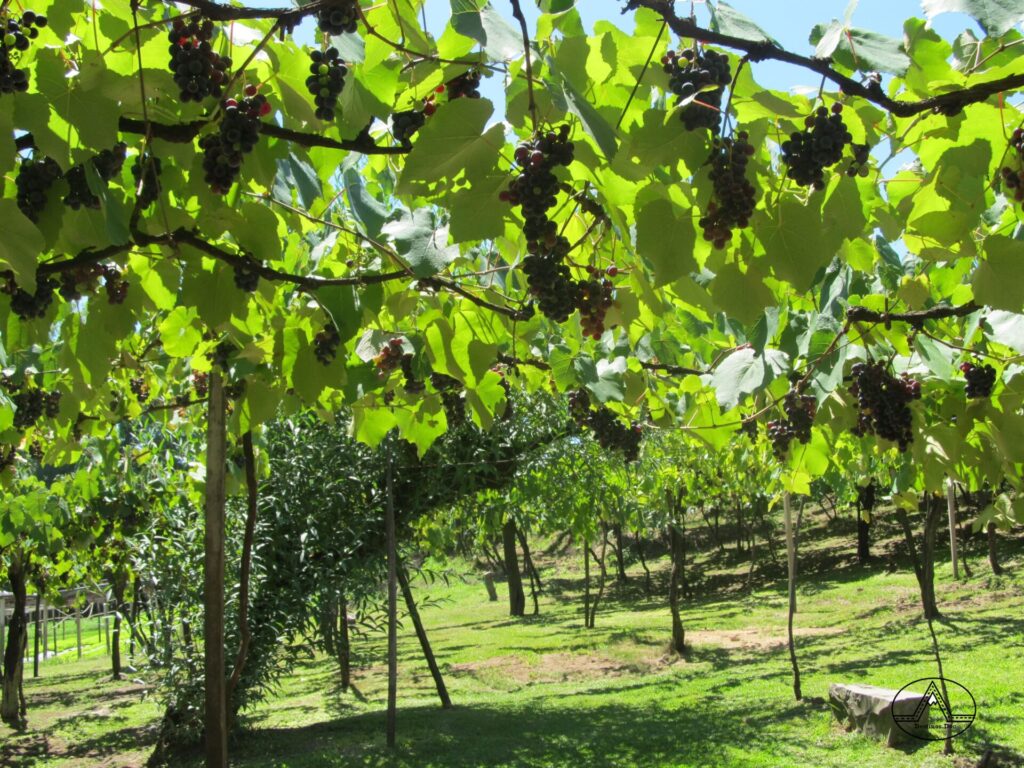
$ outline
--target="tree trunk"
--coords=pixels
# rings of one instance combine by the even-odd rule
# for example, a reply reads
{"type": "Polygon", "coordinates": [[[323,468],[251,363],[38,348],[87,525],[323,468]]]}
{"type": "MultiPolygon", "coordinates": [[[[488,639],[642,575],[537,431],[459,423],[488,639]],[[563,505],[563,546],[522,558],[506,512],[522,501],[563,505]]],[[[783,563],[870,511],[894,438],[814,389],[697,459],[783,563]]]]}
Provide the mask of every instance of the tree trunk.
{"type": "Polygon", "coordinates": [[[1003,570],[998,560],[996,525],[994,522],[989,522],[987,527],[988,558],[993,575],[1001,575],[1003,570]]]}
{"type": "Polygon", "coordinates": [[[615,547],[617,574],[617,581],[624,584],[628,579],[626,571],[624,555],[624,544],[623,529],[621,524],[615,524],[612,529],[615,537],[615,547]]]}
{"type": "Polygon", "coordinates": [[[227,768],[227,683],[224,641],[225,581],[226,425],[225,397],[221,371],[215,364],[209,375],[209,393],[207,427],[204,553],[204,634],[205,718],[205,768],[227,768]]]}
{"type": "Polygon", "coordinates": [[[784,511],[784,519],[788,560],[788,595],[789,599],[788,614],[788,644],[793,675],[793,686],[796,700],[800,701],[802,697],[799,668],[795,650],[793,627],[794,615],[797,607],[796,600],[797,553],[796,544],[796,531],[793,525],[790,494],[787,490],[783,495],[784,511]]]}
{"type": "Polygon", "coordinates": [[[8,571],[8,576],[14,600],[13,611],[7,630],[8,634],[3,660],[2,698],[0,698],[0,720],[14,727],[20,727],[24,725],[25,712],[21,694],[24,658],[27,651],[28,626],[26,621],[27,601],[27,578],[25,564],[18,553],[13,553],[8,571]]]}
{"type": "Polygon", "coordinates": [[[508,585],[510,612],[510,616],[523,616],[525,612],[525,594],[523,588],[516,546],[516,522],[510,518],[503,526],[502,532],[504,561],[508,585]]]}
{"type": "Polygon", "coordinates": [[[392,459],[393,447],[389,447],[386,483],[387,493],[385,523],[386,527],[388,615],[388,687],[386,725],[386,746],[393,748],[396,743],[397,711],[397,553],[396,530],[393,488],[393,472],[392,459]]]}
{"type": "Polygon", "coordinates": [[[873,513],[876,503],[876,495],[877,487],[873,479],[867,485],[857,487],[857,530],[858,536],[857,545],[858,561],[860,565],[867,565],[870,560],[870,531],[873,520],[873,513]]]}
{"type": "Polygon", "coordinates": [[[425,659],[429,668],[443,708],[452,708],[452,703],[442,675],[434,655],[417,607],[414,600],[407,574],[401,563],[398,568],[397,575],[404,599],[425,659]]]}
{"type": "Polygon", "coordinates": [[[644,587],[645,593],[649,595],[651,592],[651,574],[644,555],[644,543],[640,534],[638,532],[634,539],[634,547],[641,565],[644,571],[644,587]]]}
{"type": "Polygon", "coordinates": [[[939,506],[930,494],[925,494],[921,503],[925,516],[920,556],[906,510],[897,507],[897,518],[901,525],[919,587],[923,610],[926,619],[933,619],[939,616],[935,598],[934,583],[934,549],[937,530],[940,517],[939,506]]]}
{"type": "Polygon", "coordinates": [[[685,634],[683,625],[681,621],[679,608],[681,587],[684,578],[685,554],[683,537],[674,525],[669,525],[670,546],[672,561],[672,568],[669,586],[669,599],[672,623],[672,633],[671,650],[681,656],[685,653],[685,634]]]}
{"type": "Polygon", "coordinates": [[[232,701],[247,661],[251,640],[251,632],[248,619],[252,556],[258,510],[258,491],[255,454],[251,431],[247,431],[242,438],[247,491],[247,512],[240,569],[239,612],[238,620],[239,624],[240,643],[232,673],[227,685],[226,698],[231,705],[229,711],[234,714],[238,708],[232,701]]]}
{"type": "Polygon", "coordinates": [[[585,539],[583,543],[584,555],[584,627],[589,629],[590,611],[590,550],[589,543],[585,539]]]}
{"type": "Polygon", "coordinates": [[[114,680],[122,680],[120,645],[120,641],[122,622],[122,612],[124,608],[124,602],[125,582],[119,574],[112,580],[112,593],[114,601],[114,622],[111,643],[112,676],[114,680]]]}
{"type": "Polygon", "coordinates": [[[521,530],[517,528],[517,537],[523,552],[523,558],[530,581],[531,597],[533,604],[533,615],[539,615],[539,607],[538,594],[541,587],[539,574],[536,569],[533,563],[526,535],[521,530]]]}
{"type": "Polygon", "coordinates": [[[347,611],[347,600],[343,592],[338,599],[340,620],[338,636],[336,645],[337,649],[337,656],[340,670],[342,690],[347,692],[351,683],[351,661],[349,633],[347,611]]]}
{"type": "Polygon", "coordinates": [[[602,543],[601,554],[599,558],[596,553],[591,550],[591,554],[600,567],[600,579],[597,593],[590,607],[589,628],[595,628],[596,624],[596,613],[599,603],[602,598],[606,585],[607,577],[606,558],[608,541],[607,532],[605,529],[602,543]]]}

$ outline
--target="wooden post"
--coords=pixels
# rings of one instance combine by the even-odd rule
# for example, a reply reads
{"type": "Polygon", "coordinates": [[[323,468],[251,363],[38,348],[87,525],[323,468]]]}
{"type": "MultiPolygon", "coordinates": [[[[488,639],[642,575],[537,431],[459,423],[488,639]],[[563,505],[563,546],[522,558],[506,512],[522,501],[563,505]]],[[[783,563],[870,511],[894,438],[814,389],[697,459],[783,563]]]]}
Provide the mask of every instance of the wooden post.
{"type": "Polygon", "coordinates": [[[488,594],[489,601],[494,602],[498,601],[498,596],[495,585],[493,572],[488,571],[483,576],[484,584],[488,594]]]}
{"type": "Polygon", "coordinates": [[[952,478],[949,478],[947,482],[947,506],[949,522],[949,529],[951,553],[953,572],[954,579],[959,579],[958,554],[957,519],[957,514],[954,485],[952,478]]]}
{"type": "Polygon", "coordinates": [[[105,636],[106,652],[109,657],[111,650],[110,621],[109,613],[103,618],[103,623],[105,630],[105,636]]]}
{"type": "Polygon", "coordinates": [[[386,726],[386,740],[388,747],[394,747],[396,742],[397,674],[397,552],[396,531],[393,490],[393,447],[389,442],[386,484],[387,495],[385,520],[386,530],[388,585],[388,692],[386,726]]]}
{"type": "Polygon", "coordinates": [[[227,708],[224,637],[225,522],[226,428],[225,397],[221,371],[215,365],[209,375],[209,390],[206,471],[204,553],[204,621],[205,689],[205,768],[227,768],[227,708]]]}
{"type": "Polygon", "coordinates": [[[41,619],[42,623],[42,652],[40,658],[40,662],[44,661],[48,650],[49,632],[49,608],[42,608],[42,615],[41,619]]]}
{"type": "Polygon", "coordinates": [[[83,653],[82,626],[81,605],[76,603],[76,611],[75,615],[76,629],[77,657],[81,660],[83,653]]]}
{"type": "Polygon", "coordinates": [[[793,629],[793,617],[797,609],[796,596],[796,540],[792,517],[791,497],[789,491],[784,491],[783,497],[784,513],[784,521],[788,560],[788,586],[789,600],[788,623],[788,643],[793,673],[793,683],[795,698],[799,701],[802,697],[799,670],[795,649],[793,629]]]}
{"type": "Polygon", "coordinates": [[[3,659],[6,637],[6,597],[0,597],[0,659],[3,659]]]}

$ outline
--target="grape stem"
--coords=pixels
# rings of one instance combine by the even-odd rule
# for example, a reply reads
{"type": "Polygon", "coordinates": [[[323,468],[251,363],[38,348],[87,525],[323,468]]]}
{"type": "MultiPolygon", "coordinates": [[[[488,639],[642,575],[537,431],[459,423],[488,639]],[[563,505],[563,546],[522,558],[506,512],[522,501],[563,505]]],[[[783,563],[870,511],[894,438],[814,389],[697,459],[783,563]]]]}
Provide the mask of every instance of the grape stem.
{"type": "Polygon", "coordinates": [[[534,132],[538,131],[537,109],[534,95],[529,33],[519,0],[510,0],[513,16],[519,23],[523,39],[528,96],[528,108],[531,115],[531,119],[534,132]]]}

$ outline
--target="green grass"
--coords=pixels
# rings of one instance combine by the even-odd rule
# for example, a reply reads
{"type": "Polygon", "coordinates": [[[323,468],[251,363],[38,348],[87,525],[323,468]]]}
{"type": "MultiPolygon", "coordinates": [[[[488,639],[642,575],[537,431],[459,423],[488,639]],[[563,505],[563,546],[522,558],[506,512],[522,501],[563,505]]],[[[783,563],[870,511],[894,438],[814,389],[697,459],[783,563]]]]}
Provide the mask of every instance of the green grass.
{"type": "MultiPolygon", "coordinates": [[[[942,757],[940,743],[923,743],[916,749],[888,749],[878,742],[839,730],[821,701],[795,702],[785,637],[786,602],[783,564],[763,561],[754,572],[752,593],[745,589],[749,563],[731,554],[706,553],[691,570],[702,577],[682,614],[692,649],[685,660],[667,657],[666,561],[654,561],[655,591],[649,598],[642,592],[639,566],[632,565],[628,585],[612,585],[598,613],[596,630],[582,629],[581,564],[576,559],[542,560],[545,588],[539,616],[511,621],[504,603],[489,603],[479,582],[414,587],[442,603],[424,610],[424,618],[456,707],[442,711],[410,627],[404,628],[400,646],[398,746],[392,753],[384,747],[385,643],[381,636],[362,637],[355,645],[355,692],[341,693],[335,666],[324,658],[301,663],[274,698],[248,713],[245,732],[232,744],[232,765],[248,768],[331,768],[345,766],[541,766],[678,767],[969,766],[991,745],[1002,751],[1002,766],[1024,764],[1024,567],[1024,547],[1019,540],[1005,544],[1007,575],[996,580],[976,552],[973,577],[956,583],[940,549],[937,588],[944,619],[937,627],[947,676],[966,685],[978,700],[978,722],[955,742],[958,758],[942,757]]],[[[897,688],[916,679],[936,675],[926,623],[921,620],[915,578],[896,554],[894,534],[876,543],[877,563],[864,569],[853,563],[854,539],[847,523],[829,525],[815,515],[802,543],[797,642],[805,698],[826,698],[830,682],[857,681],[897,688]]],[[[160,712],[138,683],[105,681],[103,657],[44,669],[44,679],[26,682],[31,730],[23,735],[0,729],[0,766],[135,766],[144,763],[160,712]]],[[[174,764],[188,768],[200,762],[184,757],[174,764]]]]}

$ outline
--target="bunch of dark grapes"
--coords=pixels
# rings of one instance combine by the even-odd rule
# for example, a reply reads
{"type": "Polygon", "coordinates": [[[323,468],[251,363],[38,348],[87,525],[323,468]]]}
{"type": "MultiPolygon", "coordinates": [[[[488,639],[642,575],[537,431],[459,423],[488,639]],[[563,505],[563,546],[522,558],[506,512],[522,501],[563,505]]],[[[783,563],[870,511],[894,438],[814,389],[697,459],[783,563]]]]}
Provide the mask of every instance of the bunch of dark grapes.
{"type": "Polygon", "coordinates": [[[97,265],[88,265],[61,272],[59,292],[65,300],[70,301],[80,298],[82,294],[79,285],[85,285],[90,291],[95,285],[96,279],[104,274],[104,267],[97,265]]]}
{"type": "Polygon", "coordinates": [[[0,94],[24,92],[28,90],[29,84],[27,70],[17,68],[13,61],[31,46],[31,41],[37,38],[41,29],[47,26],[47,18],[30,10],[25,10],[19,19],[7,15],[7,13],[0,14],[0,23],[3,29],[3,36],[0,40],[0,94]]]}
{"type": "MultiPolygon", "coordinates": [[[[785,397],[783,401],[784,418],[771,421],[767,424],[767,433],[775,454],[780,460],[784,459],[788,450],[791,441],[795,439],[804,444],[809,443],[811,436],[811,429],[816,413],[817,403],[814,397],[791,391],[785,397]]],[[[756,422],[750,422],[755,424],[754,432],[756,436],[756,422]]]]}
{"type": "Polygon", "coordinates": [[[423,111],[411,110],[398,112],[393,113],[391,119],[393,137],[400,143],[405,146],[409,146],[411,138],[425,123],[426,117],[423,111]]]}
{"type": "Polygon", "coordinates": [[[401,368],[404,379],[404,389],[410,393],[418,393],[424,391],[426,387],[425,383],[421,380],[416,378],[412,363],[413,363],[413,354],[404,354],[401,359],[401,368]]]}
{"type": "Polygon", "coordinates": [[[129,282],[123,279],[121,271],[113,266],[103,266],[102,273],[104,280],[104,287],[110,304],[123,304],[126,299],[129,286],[129,282]]]}
{"type": "Polygon", "coordinates": [[[172,28],[168,34],[170,59],[169,66],[183,102],[199,102],[208,97],[220,97],[232,63],[229,57],[219,55],[213,50],[211,41],[216,30],[212,21],[197,18],[189,21],[179,17],[172,22],[172,28]]]}
{"type": "Polygon", "coordinates": [[[240,172],[244,156],[255,148],[260,132],[260,119],[271,111],[270,104],[264,96],[256,94],[240,100],[228,99],[223,102],[223,116],[218,133],[205,136],[200,145],[204,151],[203,166],[205,180],[216,194],[226,194],[240,172]]]}
{"type": "Polygon", "coordinates": [[[805,130],[792,133],[788,139],[782,143],[782,160],[789,168],[789,175],[798,185],[818,189],[825,187],[824,169],[833,165],[841,159],[844,147],[852,141],[852,136],[849,132],[841,116],[842,105],[837,103],[832,106],[831,115],[826,107],[819,107],[814,115],[805,118],[805,130]]]}
{"type": "Polygon", "coordinates": [[[246,379],[239,379],[239,381],[224,385],[224,395],[229,400],[238,400],[243,396],[246,390],[246,379]]]}
{"type": "MultiPolygon", "coordinates": [[[[73,166],[65,175],[69,190],[63,202],[75,210],[82,208],[100,209],[101,200],[89,187],[87,167],[84,163],[73,166]]],[[[91,164],[100,180],[105,184],[120,174],[125,160],[127,148],[125,142],[119,142],[111,149],[105,149],[85,163],[91,164]]]]}
{"type": "Polygon", "coordinates": [[[25,429],[32,426],[43,416],[47,409],[48,395],[44,390],[33,387],[29,387],[15,394],[12,399],[15,409],[13,420],[13,426],[17,429],[25,429]]]}
{"type": "Polygon", "coordinates": [[[1010,194],[1018,203],[1024,201],[1024,129],[1018,127],[1011,136],[1009,145],[1016,158],[1017,169],[1007,166],[1002,167],[1000,173],[1004,183],[1010,194]]]}
{"type": "Polygon", "coordinates": [[[616,415],[604,406],[593,408],[589,396],[584,389],[571,391],[568,398],[570,415],[576,424],[590,429],[601,446],[607,450],[622,450],[627,464],[638,458],[643,428],[635,421],[628,426],[624,425],[616,415]]]}
{"type": "Polygon", "coordinates": [[[569,243],[564,237],[556,236],[552,246],[534,249],[523,259],[522,268],[527,278],[529,292],[535,299],[542,313],[547,317],[557,322],[565,322],[578,305],[580,298],[580,288],[572,278],[569,268],[562,262],[569,249],[569,243]]]}
{"type": "Polygon", "coordinates": [[[260,261],[256,259],[252,253],[247,251],[241,251],[238,261],[232,264],[235,285],[241,290],[247,292],[253,292],[257,290],[259,284],[260,272],[262,265],[260,261]]]}
{"type": "Polygon", "coordinates": [[[202,399],[206,398],[208,394],[209,380],[209,375],[205,372],[194,372],[192,375],[192,382],[193,388],[196,394],[197,398],[202,399]]]}
{"type": "Polygon", "coordinates": [[[972,399],[989,398],[992,393],[996,378],[996,370],[988,364],[978,365],[968,362],[963,362],[960,367],[966,380],[966,396],[972,399]]]}
{"type": "Polygon", "coordinates": [[[49,189],[63,175],[60,167],[50,156],[38,160],[34,159],[24,159],[21,163],[16,179],[17,205],[24,215],[33,221],[37,221],[39,215],[46,206],[49,189]]]}
{"type": "Polygon", "coordinates": [[[400,366],[404,357],[403,344],[402,340],[396,337],[389,340],[388,344],[384,348],[373,360],[378,372],[381,376],[385,376],[400,366]]]}
{"type": "Polygon", "coordinates": [[[870,152],[871,146],[867,143],[863,144],[850,144],[853,156],[850,163],[846,171],[847,176],[852,177],[858,176],[863,177],[867,176],[869,172],[868,164],[870,157],[870,152]]]}
{"type": "Polygon", "coordinates": [[[731,81],[730,67],[727,56],[708,49],[702,49],[695,53],[691,48],[680,52],[670,51],[662,59],[664,70],[670,77],[670,88],[680,102],[693,98],[682,110],[680,116],[686,130],[708,129],[714,134],[719,133],[720,111],[725,88],[731,81]]]}
{"type": "Polygon", "coordinates": [[[238,350],[238,346],[228,339],[224,339],[218,343],[212,352],[207,355],[212,364],[218,366],[224,371],[229,370],[231,358],[238,350]]]}
{"type": "Polygon", "coordinates": [[[140,404],[144,404],[149,398],[149,388],[144,378],[140,377],[135,377],[129,380],[130,389],[140,404]]]}
{"type": "Polygon", "coordinates": [[[28,449],[28,453],[31,458],[40,463],[42,463],[44,456],[44,451],[41,443],[37,440],[33,440],[30,444],[28,449]]]}
{"type": "Polygon", "coordinates": [[[524,233],[528,242],[528,248],[532,253],[537,247],[530,244],[555,235],[555,226],[547,218],[547,211],[555,205],[560,185],[553,171],[557,166],[569,166],[574,158],[574,145],[569,139],[569,125],[562,125],[557,133],[550,132],[522,142],[517,146],[514,157],[520,169],[507,190],[500,192],[500,199],[520,206],[525,222],[524,233]]]}
{"type": "Polygon", "coordinates": [[[758,433],[757,419],[752,416],[742,419],[739,431],[742,434],[752,441],[756,440],[758,433]]]}
{"type": "Polygon", "coordinates": [[[320,30],[330,35],[339,35],[345,33],[353,33],[357,31],[357,22],[359,17],[358,8],[358,0],[341,0],[319,11],[317,15],[318,25],[320,30]]]}
{"type": "Polygon", "coordinates": [[[333,323],[328,323],[318,332],[314,338],[314,353],[318,361],[325,366],[329,365],[335,358],[337,353],[337,349],[340,344],[340,335],[336,327],[333,323]]]}
{"type": "Polygon", "coordinates": [[[53,295],[57,285],[56,281],[46,276],[37,275],[35,292],[30,293],[19,287],[10,279],[3,290],[10,294],[10,303],[11,311],[21,319],[43,318],[53,300],[53,295]]]}
{"type": "Polygon", "coordinates": [[[896,443],[901,452],[906,450],[913,440],[912,417],[909,403],[921,396],[921,383],[906,376],[894,377],[883,362],[855,363],[851,370],[853,381],[849,390],[858,400],[858,423],[852,432],[859,436],[873,434],[896,443]]]}
{"type": "Polygon", "coordinates": [[[462,424],[465,420],[465,403],[462,393],[462,384],[456,379],[445,374],[432,372],[430,376],[431,385],[441,394],[442,404],[449,427],[454,427],[462,424]]]}
{"type": "Polygon", "coordinates": [[[596,339],[600,339],[605,330],[604,321],[607,311],[613,304],[613,285],[611,280],[602,277],[601,271],[596,268],[591,268],[590,279],[577,282],[577,306],[579,310],[581,324],[584,335],[596,339]]]}
{"type": "Polygon", "coordinates": [[[626,463],[634,461],[639,457],[642,429],[638,423],[634,422],[627,426],[610,410],[602,406],[591,411],[588,421],[588,425],[593,432],[595,438],[604,450],[618,450],[622,452],[626,463]]]}
{"type": "Polygon", "coordinates": [[[305,82],[314,99],[316,118],[326,121],[334,120],[337,100],[344,87],[344,79],[349,70],[341,59],[338,49],[333,47],[324,52],[316,50],[311,51],[310,75],[305,82]]]}
{"type": "Polygon", "coordinates": [[[734,139],[714,139],[710,161],[711,166],[710,177],[714,186],[714,193],[706,213],[699,221],[705,240],[712,242],[715,248],[723,248],[731,238],[733,229],[746,227],[754,210],[757,192],[745,176],[749,159],[754,153],[754,149],[748,142],[748,134],[741,130],[734,139]]]}
{"type": "Polygon", "coordinates": [[[147,153],[138,155],[132,165],[131,170],[137,192],[137,201],[140,208],[147,208],[158,199],[161,190],[159,177],[161,172],[161,160],[147,153]]]}
{"type": "Polygon", "coordinates": [[[460,98],[470,98],[475,99],[480,97],[479,87],[481,82],[481,73],[475,69],[471,69],[446,82],[443,88],[447,93],[447,99],[450,101],[460,98]]]}

